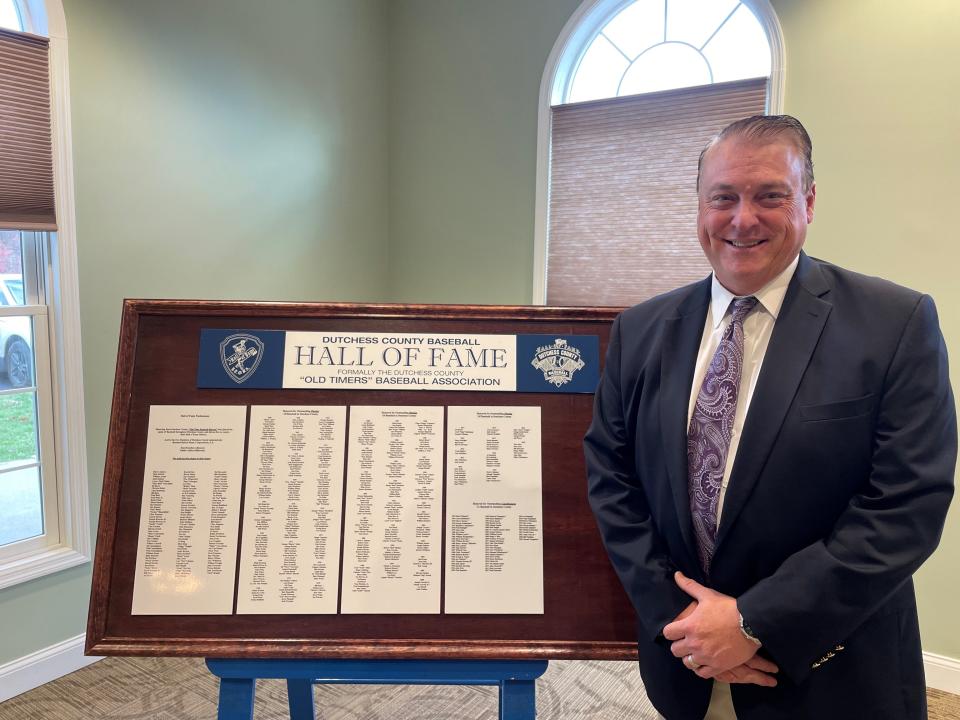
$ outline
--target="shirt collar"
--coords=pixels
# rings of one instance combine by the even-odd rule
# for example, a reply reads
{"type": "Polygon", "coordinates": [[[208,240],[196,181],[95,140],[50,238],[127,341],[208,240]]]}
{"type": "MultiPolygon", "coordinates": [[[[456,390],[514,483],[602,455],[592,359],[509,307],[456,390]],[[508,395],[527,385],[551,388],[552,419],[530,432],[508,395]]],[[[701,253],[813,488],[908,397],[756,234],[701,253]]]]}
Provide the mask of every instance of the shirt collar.
{"type": "MultiPolygon", "coordinates": [[[[797,268],[799,260],[799,254],[785,269],[767,284],[753,295],[758,300],[758,304],[776,320],[786,293],[787,288],[797,268]]],[[[714,273],[712,277],[711,296],[711,323],[714,330],[718,327],[724,318],[731,303],[737,296],[732,293],[721,284],[714,273]]]]}

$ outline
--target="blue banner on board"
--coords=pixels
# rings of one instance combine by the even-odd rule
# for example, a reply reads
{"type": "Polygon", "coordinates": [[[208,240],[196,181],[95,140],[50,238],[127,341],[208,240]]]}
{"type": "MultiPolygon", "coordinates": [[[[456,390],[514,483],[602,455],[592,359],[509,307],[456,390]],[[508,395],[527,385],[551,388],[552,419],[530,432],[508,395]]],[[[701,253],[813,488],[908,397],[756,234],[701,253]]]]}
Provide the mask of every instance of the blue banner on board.
{"type": "Polygon", "coordinates": [[[435,333],[305,332],[301,331],[201,329],[197,384],[199,388],[324,389],[364,390],[376,387],[400,390],[419,390],[560,393],[594,393],[599,380],[599,336],[544,334],[504,335],[458,333],[435,333]]]}
{"type": "Polygon", "coordinates": [[[239,330],[201,329],[197,384],[201,388],[244,388],[277,389],[282,387],[285,349],[285,331],[265,330],[239,330]]]}
{"type": "Polygon", "coordinates": [[[599,381],[599,337],[592,335],[517,335],[517,392],[594,393],[599,381]]]}

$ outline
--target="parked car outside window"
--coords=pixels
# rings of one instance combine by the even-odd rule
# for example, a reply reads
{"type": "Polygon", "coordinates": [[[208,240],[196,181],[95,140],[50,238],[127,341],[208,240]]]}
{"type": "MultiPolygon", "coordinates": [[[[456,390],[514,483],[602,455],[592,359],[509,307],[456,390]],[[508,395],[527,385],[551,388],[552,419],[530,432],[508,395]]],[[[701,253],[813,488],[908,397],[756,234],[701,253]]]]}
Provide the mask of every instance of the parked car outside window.
{"type": "MultiPolygon", "coordinates": [[[[32,385],[32,341],[31,322],[28,317],[0,316],[0,369],[5,375],[10,387],[20,388],[32,385]]],[[[22,276],[14,274],[0,274],[0,306],[22,306],[24,301],[22,276]]]]}

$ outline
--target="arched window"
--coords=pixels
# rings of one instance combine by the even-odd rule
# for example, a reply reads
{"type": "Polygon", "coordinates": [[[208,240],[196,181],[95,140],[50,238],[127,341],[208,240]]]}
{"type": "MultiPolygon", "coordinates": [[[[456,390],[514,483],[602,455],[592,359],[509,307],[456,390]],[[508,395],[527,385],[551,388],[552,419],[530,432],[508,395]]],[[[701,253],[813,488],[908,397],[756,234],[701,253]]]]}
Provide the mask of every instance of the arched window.
{"type": "Polygon", "coordinates": [[[782,45],[778,22],[766,0],[619,0],[587,0],[564,29],[547,64],[542,86],[534,301],[562,305],[629,305],[704,276],[710,271],[696,238],[696,161],[701,148],[719,129],[737,118],[780,109],[782,81],[782,45]]]}
{"type": "Polygon", "coordinates": [[[0,588],[88,561],[91,548],[86,469],[70,131],[66,25],[61,0],[0,0],[0,104],[7,108],[2,119],[4,137],[16,138],[0,147],[0,588]]]}
{"type": "Polygon", "coordinates": [[[17,4],[12,0],[0,0],[0,28],[3,28],[18,31],[23,31],[24,27],[17,4]]]}

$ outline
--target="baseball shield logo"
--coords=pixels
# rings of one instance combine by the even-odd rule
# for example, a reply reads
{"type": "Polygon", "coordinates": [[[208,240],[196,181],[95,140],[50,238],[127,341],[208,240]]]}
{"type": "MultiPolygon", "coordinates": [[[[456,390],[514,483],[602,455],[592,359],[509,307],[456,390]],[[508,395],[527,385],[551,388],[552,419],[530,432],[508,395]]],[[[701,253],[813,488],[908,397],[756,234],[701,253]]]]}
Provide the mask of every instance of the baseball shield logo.
{"type": "Polygon", "coordinates": [[[583,368],[585,364],[581,357],[580,349],[569,345],[566,339],[557,338],[552,345],[538,347],[531,364],[535,368],[542,371],[545,381],[559,387],[571,381],[575,372],[583,368]]]}
{"type": "Polygon", "coordinates": [[[263,342],[255,336],[247,333],[236,333],[225,338],[220,344],[220,358],[223,367],[231,379],[239,385],[254,375],[260,364],[263,356],[264,346],[263,342]]]}

